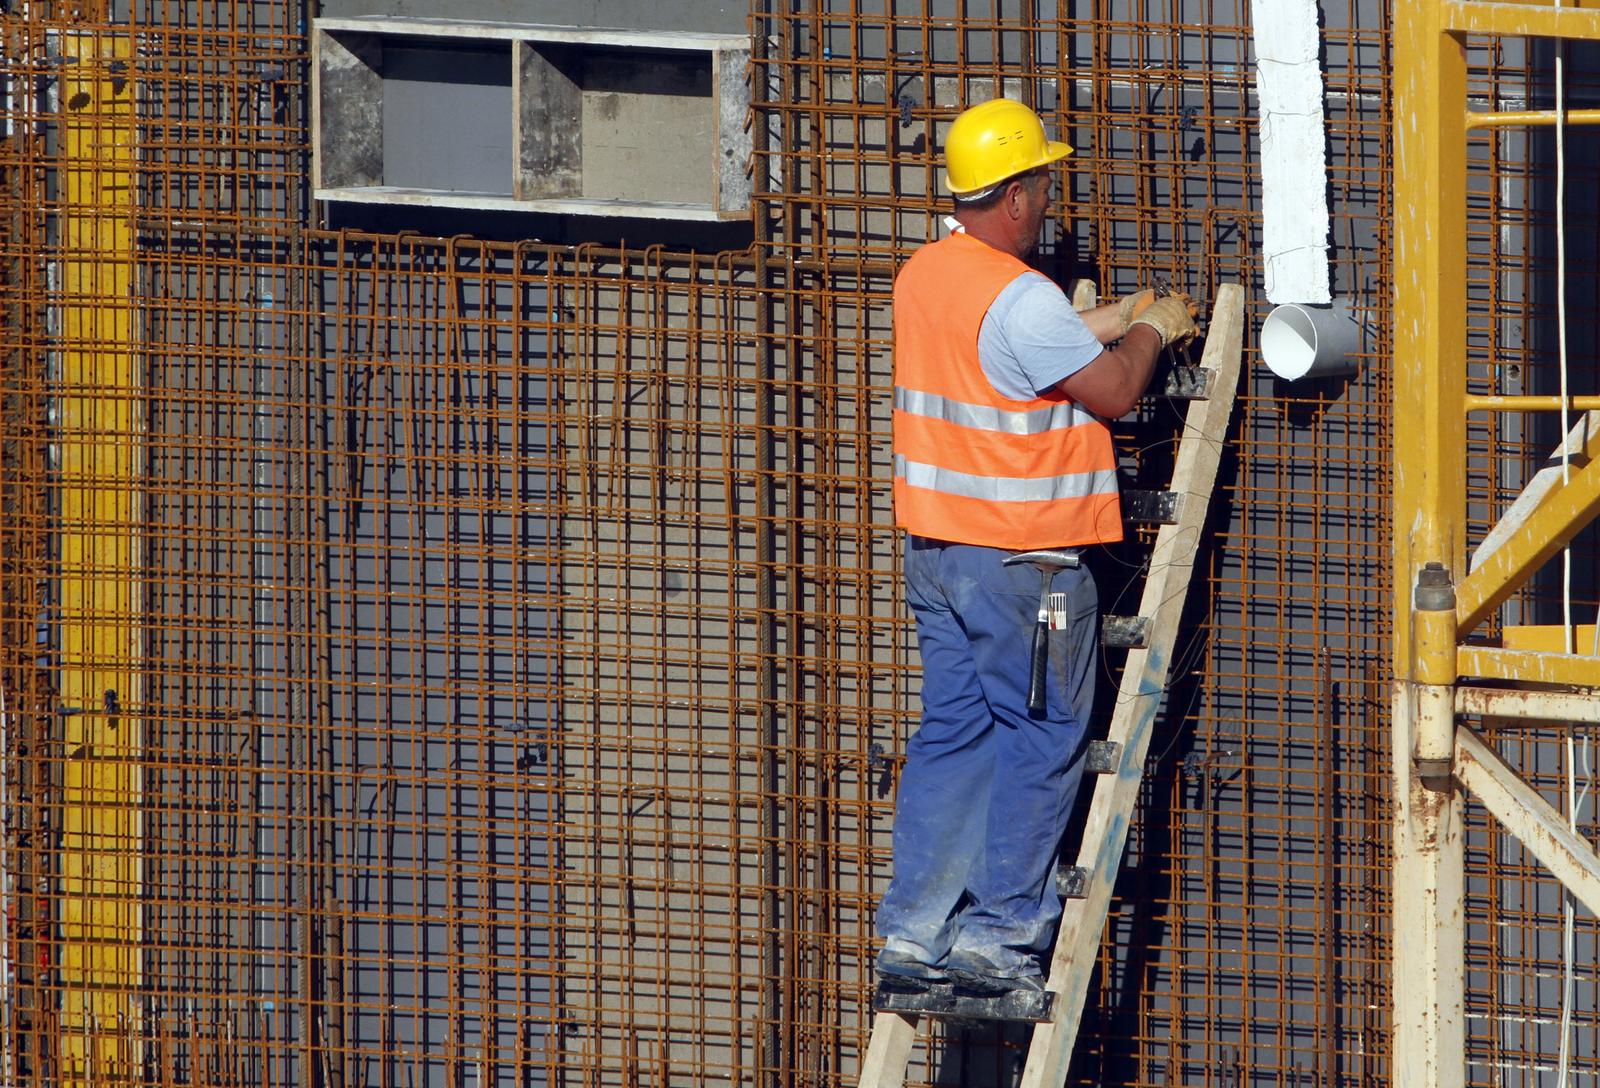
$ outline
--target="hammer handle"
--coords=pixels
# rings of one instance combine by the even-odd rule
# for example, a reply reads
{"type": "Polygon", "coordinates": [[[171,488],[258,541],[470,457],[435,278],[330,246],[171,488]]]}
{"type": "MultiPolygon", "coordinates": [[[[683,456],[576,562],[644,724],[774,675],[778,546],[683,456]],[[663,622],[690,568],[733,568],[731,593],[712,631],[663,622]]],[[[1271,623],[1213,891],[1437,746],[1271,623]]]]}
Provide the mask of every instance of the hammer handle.
{"type": "Polygon", "coordinates": [[[1046,678],[1048,666],[1048,614],[1041,610],[1033,631],[1027,704],[1029,712],[1042,712],[1046,706],[1046,678]]]}

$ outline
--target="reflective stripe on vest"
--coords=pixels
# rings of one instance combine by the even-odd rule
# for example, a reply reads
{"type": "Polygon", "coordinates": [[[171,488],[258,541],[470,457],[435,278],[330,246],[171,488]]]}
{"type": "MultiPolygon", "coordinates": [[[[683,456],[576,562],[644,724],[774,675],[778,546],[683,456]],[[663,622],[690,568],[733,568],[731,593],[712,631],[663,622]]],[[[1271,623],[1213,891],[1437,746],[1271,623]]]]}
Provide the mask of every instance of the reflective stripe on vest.
{"type": "Polygon", "coordinates": [[[969,404],[930,393],[896,387],[894,391],[894,408],[919,417],[935,419],[970,428],[1019,435],[1035,435],[1095,422],[1096,417],[1073,402],[1054,402],[1040,408],[1016,411],[985,405],[969,404]]]}
{"type": "Polygon", "coordinates": [[[1118,482],[1115,470],[1075,473],[1049,477],[1017,478],[980,476],[907,460],[902,454],[894,456],[894,474],[911,486],[963,497],[999,502],[1039,502],[1095,496],[1113,496],[1118,494],[1118,482]]]}

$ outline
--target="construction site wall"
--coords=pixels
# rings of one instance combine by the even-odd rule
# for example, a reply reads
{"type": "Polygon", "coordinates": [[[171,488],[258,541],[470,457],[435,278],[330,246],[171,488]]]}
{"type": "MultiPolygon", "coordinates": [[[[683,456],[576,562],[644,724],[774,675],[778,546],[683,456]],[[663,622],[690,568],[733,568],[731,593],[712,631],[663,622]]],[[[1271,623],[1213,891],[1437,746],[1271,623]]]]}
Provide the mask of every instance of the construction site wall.
{"type": "MultiPolygon", "coordinates": [[[[1322,7],[1332,283],[1365,329],[1354,376],[1289,385],[1257,366],[1254,332],[1266,314],[1252,6],[1236,0],[837,2],[779,5],[331,0],[132,0],[131,6],[20,2],[4,7],[6,126],[0,153],[0,778],[4,1082],[8,1084],[543,1086],[852,1084],[870,1020],[872,911],[887,882],[895,782],[917,714],[920,663],[900,592],[888,477],[892,342],[889,294],[897,263],[942,231],[938,147],[962,107],[1002,93],[1028,101],[1075,147],[1038,264],[1062,282],[1089,277],[1109,296],[1165,280],[1207,301],[1225,281],[1247,288],[1246,376],[1072,1075],[1074,1085],[1366,1086],[1388,1076],[1388,562],[1391,420],[1389,4],[1371,0],[1322,7]],[[329,206],[310,195],[309,30],[314,16],[366,14],[749,33],[754,219],[729,225],[329,206]]],[[[1560,889],[1475,814],[1469,932],[1471,1080],[1485,1086],[1547,1084],[1569,982],[1573,1070],[1600,1075],[1600,1000],[1592,919],[1576,921],[1574,971],[1563,971],[1560,889]]],[[[1548,137],[1495,134],[1474,144],[1472,373],[1484,390],[1549,392],[1553,148],[1548,137]]],[[[1021,1031],[933,1029],[910,1083],[1010,1084],[1026,1041],[1021,1031]]],[[[1474,431],[1473,500],[1484,527],[1558,437],[1503,424],[1474,431]]],[[[1180,417],[1155,398],[1115,427],[1128,484],[1161,487],[1180,417]]],[[[1477,50],[1473,94],[1501,105],[1549,96],[1549,53],[1477,50]]],[[[1525,730],[1504,742],[1552,797],[1581,751],[1525,730]]],[[[1128,610],[1143,556],[1138,539],[1094,558],[1106,611],[1128,610]]],[[[1593,238],[1600,164],[1573,148],[1567,231],[1593,238]]],[[[1572,268],[1569,301],[1600,312],[1595,263],[1588,252],[1572,268]]],[[[1574,326],[1573,369],[1593,385],[1593,316],[1574,326]]],[[[1594,608],[1594,545],[1579,542],[1577,599],[1594,608]]],[[[1546,617],[1560,587],[1544,585],[1514,607],[1546,617]]]]}

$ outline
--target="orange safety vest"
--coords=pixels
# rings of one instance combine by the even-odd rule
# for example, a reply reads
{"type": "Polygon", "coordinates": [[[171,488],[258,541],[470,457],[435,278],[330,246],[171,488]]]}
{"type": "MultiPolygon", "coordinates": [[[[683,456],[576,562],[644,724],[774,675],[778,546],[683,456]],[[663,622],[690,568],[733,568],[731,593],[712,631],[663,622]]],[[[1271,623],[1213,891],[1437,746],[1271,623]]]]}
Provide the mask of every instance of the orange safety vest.
{"type": "Polygon", "coordinates": [[[901,270],[894,284],[895,385],[894,396],[894,493],[897,524],[914,535],[1018,551],[1116,541],[1123,537],[1114,448],[1106,424],[1057,390],[1025,401],[999,395],[985,374],[978,357],[978,335],[986,312],[1004,287],[1029,268],[1025,263],[959,231],[917,251],[901,270]]]}

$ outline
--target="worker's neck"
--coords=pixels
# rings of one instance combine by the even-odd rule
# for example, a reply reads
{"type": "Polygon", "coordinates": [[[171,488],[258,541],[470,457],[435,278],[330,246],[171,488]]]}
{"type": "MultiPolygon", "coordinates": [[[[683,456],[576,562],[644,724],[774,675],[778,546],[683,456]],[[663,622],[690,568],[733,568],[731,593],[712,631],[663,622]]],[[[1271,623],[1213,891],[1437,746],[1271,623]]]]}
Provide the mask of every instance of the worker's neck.
{"type": "Polygon", "coordinates": [[[958,207],[953,216],[968,235],[992,247],[1021,259],[1025,259],[1033,252],[1033,239],[1022,237],[1017,228],[1018,224],[1011,216],[1002,214],[1002,209],[985,209],[981,211],[962,210],[958,207]]]}

